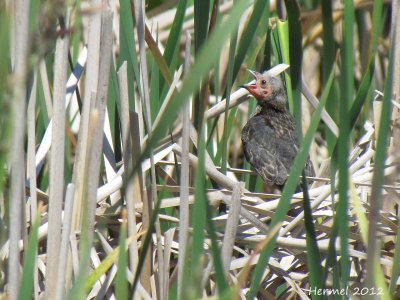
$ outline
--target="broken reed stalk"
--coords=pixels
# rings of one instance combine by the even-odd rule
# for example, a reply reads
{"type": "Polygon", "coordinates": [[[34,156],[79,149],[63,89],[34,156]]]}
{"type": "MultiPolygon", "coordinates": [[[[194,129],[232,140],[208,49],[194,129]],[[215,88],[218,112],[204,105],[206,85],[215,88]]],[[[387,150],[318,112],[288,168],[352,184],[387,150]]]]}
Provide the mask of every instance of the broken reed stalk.
{"type": "MultiPolygon", "coordinates": [[[[83,99],[83,105],[81,114],[76,153],[74,161],[74,168],[72,176],[72,181],[75,185],[74,207],[72,229],[74,231],[79,231],[81,226],[81,219],[83,203],[83,196],[84,184],[87,180],[84,176],[85,172],[85,167],[87,159],[88,147],[87,141],[89,140],[88,134],[89,126],[90,111],[95,107],[94,103],[95,99],[92,94],[93,92],[97,91],[99,74],[100,60],[99,56],[100,54],[101,22],[102,15],[98,10],[89,16],[88,47],[85,82],[85,91],[83,99]]],[[[90,5],[93,7],[100,7],[102,4],[102,0],[91,0],[90,5]]],[[[67,270],[67,282],[71,282],[70,271],[70,266],[67,270]]]]}
{"type": "Polygon", "coordinates": [[[89,227],[88,244],[90,245],[93,238],[94,227],[95,223],[95,213],[97,202],[97,192],[98,180],[100,173],[101,158],[103,153],[103,132],[106,109],[111,61],[113,39],[112,28],[113,15],[111,10],[104,10],[102,16],[100,50],[100,64],[98,84],[96,96],[96,101],[94,107],[97,111],[98,117],[96,127],[94,131],[93,142],[90,153],[88,155],[88,174],[90,174],[87,187],[86,200],[88,203],[88,211],[89,227]]]}
{"type": "MultiPolygon", "coordinates": [[[[93,108],[96,97],[96,93],[98,84],[100,53],[101,19],[101,13],[97,11],[90,15],[89,22],[88,42],[85,84],[85,92],[83,98],[83,103],[79,126],[78,139],[74,162],[74,169],[72,175],[72,181],[75,186],[74,203],[72,225],[72,232],[81,231],[82,215],[82,209],[84,205],[84,197],[83,199],[85,185],[87,181],[85,177],[87,165],[88,142],[89,138],[88,134],[89,126],[90,113],[93,108]]],[[[67,289],[69,288],[73,277],[72,272],[73,270],[76,277],[78,273],[77,251],[73,251],[75,249],[72,245],[72,255],[68,259],[66,271],[66,281],[67,289]]],[[[100,7],[103,1],[99,0],[91,0],[89,4],[93,7],[100,7]]]]}

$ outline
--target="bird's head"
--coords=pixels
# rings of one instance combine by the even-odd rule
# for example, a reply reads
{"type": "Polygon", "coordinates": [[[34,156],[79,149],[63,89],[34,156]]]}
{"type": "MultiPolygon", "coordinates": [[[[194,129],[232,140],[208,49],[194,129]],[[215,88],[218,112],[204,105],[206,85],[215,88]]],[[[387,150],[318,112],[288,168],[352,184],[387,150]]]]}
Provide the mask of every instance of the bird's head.
{"type": "Polygon", "coordinates": [[[248,70],[255,78],[255,82],[250,84],[243,85],[240,87],[247,89],[256,99],[259,105],[263,107],[266,106],[271,106],[277,109],[285,109],[286,105],[286,96],[283,85],[280,79],[276,77],[272,76],[265,72],[262,74],[256,71],[248,70]]]}

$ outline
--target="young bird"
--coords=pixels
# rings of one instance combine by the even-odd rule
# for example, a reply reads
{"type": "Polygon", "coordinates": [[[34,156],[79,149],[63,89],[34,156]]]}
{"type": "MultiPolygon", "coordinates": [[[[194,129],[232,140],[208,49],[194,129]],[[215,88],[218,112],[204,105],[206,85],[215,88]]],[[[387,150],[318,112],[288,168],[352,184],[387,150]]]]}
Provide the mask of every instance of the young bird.
{"type": "MultiPolygon", "coordinates": [[[[248,121],[242,131],[242,142],[246,159],[250,163],[265,182],[282,190],[290,171],[291,167],[299,149],[299,143],[297,138],[294,119],[286,107],[286,96],[283,85],[280,79],[269,75],[265,72],[262,74],[254,71],[250,71],[255,78],[255,83],[241,86],[248,90],[256,99],[258,103],[257,109],[255,113],[248,121]]],[[[310,159],[308,157],[305,168],[305,175],[313,177],[315,173],[310,159]]]]}

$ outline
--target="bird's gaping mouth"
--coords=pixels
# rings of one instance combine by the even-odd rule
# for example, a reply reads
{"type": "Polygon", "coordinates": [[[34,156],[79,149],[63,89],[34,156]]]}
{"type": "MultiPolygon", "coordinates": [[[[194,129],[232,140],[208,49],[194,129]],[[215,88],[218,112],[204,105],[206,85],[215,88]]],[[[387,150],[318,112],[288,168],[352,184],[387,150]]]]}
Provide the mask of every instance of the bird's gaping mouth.
{"type": "Polygon", "coordinates": [[[268,82],[266,77],[262,74],[258,72],[247,69],[254,77],[255,79],[256,80],[248,84],[242,85],[241,88],[244,88],[260,102],[265,102],[271,96],[272,92],[272,88],[268,82]]]}
{"type": "Polygon", "coordinates": [[[240,86],[240,87],[245,89],[257,99],[261,96],[258,88],[256,83],[259,73],[255,71],[248,69],[247,69],[254,77],[255,78],[255,82],[248,84],[247,84],[240,86]]]}
{"type": "Polygon", "coordinates": [[[254,96],[258,95],[257,88],[257,87],[256,83],[251,83],[253,84],[249,84],[241,85],[240,87],[245,89],[249,91],[249,93],[253,95],[254,96]]]}

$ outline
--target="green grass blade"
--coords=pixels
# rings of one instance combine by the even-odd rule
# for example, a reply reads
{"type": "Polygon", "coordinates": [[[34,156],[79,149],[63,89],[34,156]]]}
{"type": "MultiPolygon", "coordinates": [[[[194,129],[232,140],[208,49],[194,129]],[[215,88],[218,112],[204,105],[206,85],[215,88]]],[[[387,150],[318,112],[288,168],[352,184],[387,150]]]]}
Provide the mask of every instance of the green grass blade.
{"type": "Polygon", "coordinates": [[[151,215],[148,231],[146,234],[140,254],[138,263],[135,275],[134,280],[130,294],[134,294],[131,292],[135,291],[138,282],[140,278],[140,275],[146,259],[146,256],[152,240],[152,235],[155,229],[155,226],[156,220],[160,210],[161,198],[158,198],[151,215]]]}
{"type": "MultiPolygon", "coordinates": [[[[87,217],[83,219],[82,230],[79,253],[80,254],[79,271],[77,275],[73,286],[68,295],[67,299],[71,300],[76,299],[83,299],[85,296],[85,280],[88,275],[88,269],[90,261],[90,248],[87,231],[88,231],[88,221],[86,221],[88,214],[83,214],[87,217]]],[[[82,211],[87,211],[87,204],[85,204],[86,208],[82,211]]],[[[85,203],[88,201],[84,201],[85,203]]]]}
{"type": "Polygon", "coordinates": [[[39,242],[38,232],[41,221],[41,215],[40,213],[41,209],[41,205],[40,205],[31,229],[30,236],[24,260],[23,267],[21,284],[19,298],[21,300],[28,299],[32,299],[32,293],[34,281],[34,277],[35,269],[37,258],[38,240],[39,242]]]}
{"type": "Polygon", "coordinates": [[[262,69],[266,70],[271,68],[271,63],[272,49],[271,45],[272,41],[272,32],[269,28],[266,33],[266,39],[263,56],[264,56],[263,64],[262,65],[262,69]]]}
{"type": "Polygon", "coordinates": [[[320,275],[324,273],[321,264],[321,256],[318,247],[314,225],[308,190],[308,185],[306,177],[304,170],[303,169],[302,176],[303,200],[304,211],[305,225],[306,237],[307,253],[307,265],[309,270],[310,280],[310,286],[314,288],[321,289],[323,288],[323,279],[320,275]]]}
{"type": "Polygon", "coordinates": [[[207,229],[211,240],[211,248],[215,270],[215,276],[218,289],[219,296],[222,297],[227,291],[229,286],[225,278],[225,276],[221,256],[221,250],[217,243],[217,239],[216,230],[214,224],[212,220],[212,215],[211,208],[206,198],[205,200],[206,210],[207,229]]]}
{"type": "MultiPolygon", "coordinates": [[[[6,80],[0,80],[0,111],[2,112],[0,115],[0,183],[0,192],[4,191],[3,190],[6,179],[6,168],[3,167],[7,161],[10,142],[12,122],[11,105],[10,97],[6,96],[11,92],[6,80]]],[[[9,34],[10,30],[10,19],[4,10],[0,15],[0,53],[2,53],[0,56],[0,78],[8,78],[10,62],[9,58],[10,52],[10,38],[9,34]]]]}
{"type": "MultiPolygon", "coordinates": [[[[336,258],[336,250],[335,245],[336,239],[338,235],[338,225],[337,218],[335,218],[331,231],[330,235],[330,239],[328,247],[328,251],[325,265],[324,274],[324,282],[325,282],[328,276],[329,268],[332,266],[333,271],[337,268],[337,264],[333,263],[336,258]]],[[[333,275],[333,280],[337,280],[339,279],[335,277],[335,272],[333,275]]]]}
{"type": "Polygon", "coordinates": [[[38,76],[38,81],[37,102],[37,108],[39,112],[38,118],[37,133],[37,139],[42,139],[46,129],[49,123],[49,117],[48,112],[46,107],[45,98],[41,76],[38,76]]]}
{"type": "MultiPolygon", "coordinates": [[[[322,73],[323,85],[325,85],[329,77],[329,73],[331,69],[333,64],[335,63],[336,49],[334,34],[334,27],[332,15],[332,1],[328,0],[322,0],[321,3],[322,16],[323,32],[322,60],[322,73]]],[[[337,109],[338,111],[337,100],[338,96],[335,89],[332,89],[327,102],[326,109],[329,114],[334,120],[338,124],[338,117],[337,109]]],[[[330,153],[332,152],[333,148],[337,141],[337,139],[333,133],[326,127],[325,129],[326,139],[330,153]]]]}
{"type": "Polygon", "coordinates": [[[151,65],[151,75],[152,73],[150,84],[150,109],[152,120],[155,120],[157,116],[159,109],[161,105],[159,90],[159,78],[160,74],[156,63],[150,57],[151,65]]]}
{"type": "MultiPolygon", "coordinates": [[[[178,3],[175,15],[174,20],[171,27],[169,36],[164,51],[163,56],[167,65],[169,66],[172,72],[172,64],[179,50],[180,42],[182,31],[182,27],[185,15],[186,8],[187,4],[187,0],[182,0],[178,3]]],[[[164,89],[165,85],[164,77],[160,76],[159,84],[160,92],[164,89]]]]}
{"type": "Polygon", "coordinates": [[[355,99],[351,106],[349,113],[350,124],[350,128],[354,128],[354,127],[367,99],[368,99],[367,95],[370,89],[372,80],[374,75],[374,57],[371,57],[368,67],[364,76],[362,80],[359,88],[355,97],[355,99]]]}
{"type": "MultiPolygon", "coordinates": [[[[194,48],[196,60],[201,48],[207,39],[209,19],[210,1],[194,0],[194,48]]],[[[193,115],[194,125],[197,131],[200,132],[200,128],[202,127],[201,121],[203,117],[205,106],[202,100],[203,97],[196,92],[194,99],[193,115]]],[[[200,85],[203,83],[199,80],[198,85],[200,85]]]]}
{"type": "Polygon", "coordinates": [[[38,19],[40,14],[40,2],[42,1],[37,0],[33,0],[28,4],[30,4],[29,21],[29,29],[31,33],[33,33],[37,30],[39,23],[38,19]]]}
{"type": "MultiPolygon", "coordinates": [[[[370,204],[371,202],[370,221],[368,236],[367,267],[367,273],[366,278],[367,282],[372,288],[379,278],[375,270],[380,267],[379,265],[380,243],[377,242],[378,221],[382,204],[382,186],[384,182],[384,174],[386,154],[388,141],[388,136],[390,131],[391,119],[387,116],[391,116],[391,103],[393,95],[394,52],[396,46],[392,41],[390,52],[387,77],[386,79],[384,93],[377,140],[376,152],[374,161],[375,163],[373,174],[372,186],[370,204]]],[[[393,32],[397,32],[395,28],[393,32]]]]}
{"type": "Polygon", "coordinates": [[[124,62],[122,61],[127,61],[133,68],[136,78],[140,78],[139,75],[139,70],[137,57],[136,52],[136,43],[134,37],[134,20],[132,16],[132,11],[131,4],[129,0],[121,0],[120,3],[121,8],[120,9],[120,45],[119,62],[118,67],[124,62]]]}
{"type": "MultiPolygon", "coordinates": [[[[322,109],[324,108],[333,81],[334,69],[333,69],[330,76],[319,103],[311,119],[310,125],[308,129],[292,167],[288,178],[282,193],[280,201],[275,213],[272,218],[270,228],[273,228],[283,220],[290,206],[290,201],[298,183],[298,179],[304,167],[305,162],[308,156],[308,152],[314,135],[317,129],[320,120],[322,109]]],[[[274,248],[278,234],[275,234],[271,241],[262,251],[258,262],[253,273],[251,280],[250,290],[247,296],[248,299],[254,299],[260,286],[261,279],[274,248]]]]}
{"type": "MultiPolygon", "coordinates": [[[[277,24],[275,36],[275,47],[278,58],[280,63],[284,63],[290,65],[290,55],[289,48],[290,50],[289,41],[289,31],[288,22],[286,21],[277,20],[277,24]]],[[[290,113],[294,114],[295,106],[294,102],[292,84],[291,77],[288,73],[284,73],[284,80],[287,92],[287,96],[290,113]]]]}
{"type": "Polygon", "coordinates": [[[206,186],[205,179],[205,141],[202,133],[199,134],[198,165],[195,177],[195,201],[193,207],[193,216],[192,223],[193,231],[191,260],[190,269],[190,285],[194,291],[193,294],[184,288],[182,295],[188,295],[189,292],[191,296],[195,296],[199,299],[202,295],[201,286],[197,283],[201,282],[203,271],[203,260],[201,259],[204,254],[204,243],[206,220],[205,216],[207,215],[206,206],[207,199],[205,193],[206,186]]]}
{"type": "Polygon", "coordinates": [[[338,184],[339,200],[337,211],[337,215],[339,228],[341,260],[341,279],[342,287],[347,287],[349,278],[350,263],[348,251],[348,217],[347,213],[348,209],[348,145],[350,136],[349,129],[350,129],[348,116],[350,104],[353,102],[354,86],[354,49],[353,44],[354,28],[354,6],[353,1],[345,1],[344,18],[344,29],[342,59],[342,80],[343,93],[340,98],[339,117],[340,121],[339,126],[340,131],[338,141],[338,162],[339,180],[338,184]]]}
{"type": "Polygon", "coordinates": [[[395,295],[396,290],[397,286],[397,281],[399,277],[400,273],[400,226],[397,227],[396,239],[394,255],[393,262],[393,267],[391,279],[390,283],[389,288],[390,295],[395,295]]]}
{"type": "Polygon", "coordinates": [[[263,15],[267,20],[269,16],[269,1],[265,0],[257,0],[254,4],[253,10],[248,23],[242,34],[238,47],[235,59],[235,63],[233,71],[233,78],[236,78],[242,64],[248,52],[249,47],[255,35],[258,25],[263,15]]]}
{"type": "Polygon", "coordinates": [[[100,279],[102,275],[106,273],[111,267],[112,265],[118,261],[118,260],[120,249],[121,248],[117,247],[111,251],[101,262],[87,277],[85,281],[85,289],[86,293],[89,293],[94,284],[100,279]]]}
{"type": "Polygon", "coordinates": [[[349,185],[350,195],[349,195],[354,208],[355,213],[358,220],[358,225],[364,244],[367,245],[368,241],[368,221],[365,213],[365,209],[363,206],[360,198],[356,191],[356,189],[353,182],[351,176],[349,179],[349,185]]]}
{"type": "MultiPolygon", "coordinates": [[[[349,112],[349,119],[350,121],[349,128],[354,129],[358,118],[368,98],[367,95],[371,87],[371,83],[374,75],[375,64],[375,60],[373,56],[372,56],[358,90],[354,101],[351,105],[349,112]]],[[[332,145],[333,149],[332,154],[331,170],[332,186],[335,186],[335,175],[337,167],[337,160],[338,156],[339,146],[337,139],[336,138],[332,145]]],[[[336,235],[333,230],[330,239],[330,251],[328,251],[328,257],[327,261],[326,266],[330,266],[330,262],[333,262],[333,258],[336,254],[333,246],[336,242],[337,234],[336,235]]],[[[335,99],[335,96],[331,94],[330,99],[335,99]]],[[[339,221],[335,219],[335,227],[339,221]]],[[[326,272],[325,276],[328,274],[326,272]]]]}
{"type": "Polygon", "coordinates": [[[226,96],[226,104],[224,118],[224,128],[221,147],[222,152],[221,155],[221,172],[226,175],[227,161],[227,154],[229,145],[228,141],[229,137],[229,131],[227,126],[228,124],[229,112],[230,96],[233,83],[234,80],[233,75],[234,62],[235,60],[234,55],[236,50],[237,36],[237,31],[235,31],[231,38],[230,42],[229,55],[228,63],[226,96]]]}
{"type": "Polygon", "coordinates": [[[210,1],[194,0],[194,37],[195,53],[197,54],[205,41],[207,37],[209,20],[210,1]]]}
{"type": "Polygon", "coordinates": [[[223,172],[224,171],[222,166],[224,163],[223,159],[222,159],[224,154],[223,151],[226,151],[225,155],[226,155],[225,161],[226,167],[227,169],[228,157],[228,149],[225,148],[229,142],[229,138],[231,135],[234,128],[235,119],[237,115],[238,110],[236,106],[229,112],[228,110],[228,116],[226,122],[226,127],[224,124],[224,130],[223,135],[226,136],[227,140],[225,143],[223,139],[221,143],[218,143],[215,156],[215,162],[218,163],[221,161],[221,172],[223,172]]]}
{"type": "Polygon", "coordinates": [[[127,230],[126,215],[126,211],[123,211],[123,219],[120,230],[119,235],[119,250],[118,267],[116,276],[115,289],[116,299],[128,299],[128,283],[126,271],[127,269],[127,250],[126,246],[127,230]]]}
{"type": "Polygon", "coordinates": [[[374,1],[373,2],[373,11],[372,9],[373,15],[373,20],[372,37],[372,41],[371,46],[372,54],[373,56],[377,52],[378,40],[381,34],[382,30],[383,4],[383,0],[376,0],[374,1]]]}
{"type": "Polygon", "coordinates": [[[161,116],[158,125],[154,129],[146,147],[142,154],[142,159],[148,155],[150,149],[156,146],[157,142],[163,137],[170,126],[176,119],[176,115],[183,106],[188,100],[190,95],[194,92],[198,91],[199,87],[199,83],[208,73],[219,54],[226,40],[230,37],[232,33],[237,27],[240,21],[240,17],[249,3],[249,0],[237,2],[232,9],[228,18],[223,22],[218,24],[201,50],[194,65],[192,66],[191,71],[182,83],[182,89],[171,98],[170,103],[161,116]]]}
{"type": "Polygon", "coordinates": [[[166,62],[169,66],[172,62],[174,57],[179,49],[179,45],[181,36],[183,22],[184,20],[187,3],[187,0],[179,1],[173,23],[170,30],[170,34],[166,43],[165,50],[163,55],[166,62]]]}
{"type": "MultiPolygon", "coordinates": [[[[86,293],[88,293],[95,283],[99,280],[101,276],[107,272],[111,267],[111,266],[117,262],[120,254],[120,246],[118,246],[115,248],[110,252],[108,254],[101,262],[87,277],[85,281],[85,289],[86,293]]],[[[125,242],[125,246],[129,245],[132,241],[137,241],[137,239],[139,239],[141,235],[145,234],[147,232],[142,232],[137,234],[133,237],[129,237],[129,239],[125,242]]]]}
{"type": "Polygon", "coordinates": [[[145,30],[145,40],[148,47],[152,54],[151,59],[155,59],[154,60],[162,75],[167,84],[171,84],[172,80],[172,75],[166,62],[160,51],[156,42],[153,38],[150,31],[148,29],[146,25],[145,30]]]}
{"type": "Polygon", "coordinates": [[[302,63],[303,50],[302,49],[302,31],[300,11],[297,1],[285,0],[286,9],[287,11],[288,21],[289,37],[288,36],[289,43],[289,47],[290,69],[292,93],[293,109],[293,113],[295,120],[297,132],[298,137],[302,137],[301,107],[302,63]]]}
{"type": "MultiPolygon", "coordinates": [[[[114,126],[118,121],[118,116],[120,111],[118,107],[120,102],[117,100],[119,96],[118,85],[117,74],[115,68],[114,62],[112,60],[110,70],[110,77],[108,94],[107,99],[107,109],[110,126],[111,132],[111,137],[117,137],[120,133],[115,131],[118,127],[114,126]]],[[[114,153],[120,152],[119,147],[118,141],[116,141],[116,138],[112,138],[114,153]]]]}
{"type": "MultiPolygon", "coordinates": [[[[134,21],[132,15],[131,4],[129,0],[120,0],[120,26],[119,24],[120,31],[120,43],[118,61],[118,67],[120,67],[124,61],[127,61],[128,71],[128,85],[130,104],[130,108],[134,109],[134,99],[133,78],[135,78],[137,82],[140,82],[140,75],[139,70],[138,59],[136,53],[136,43],[134,37],[134,21]]],[[[138,85],[138,89],[140,90],[140,85],[138,85]]]]}
{"type": "Polygon", "coordinates": [[[82,30],[82,17],[80,11],[81,13],[81,0],[77,0],[75,3],[75,14],[73,20],[73,33],[71,36],[70,40],[71,42],[72,60],[74,64],[76,63],[79,56],[81,50],[82,30]]]}

